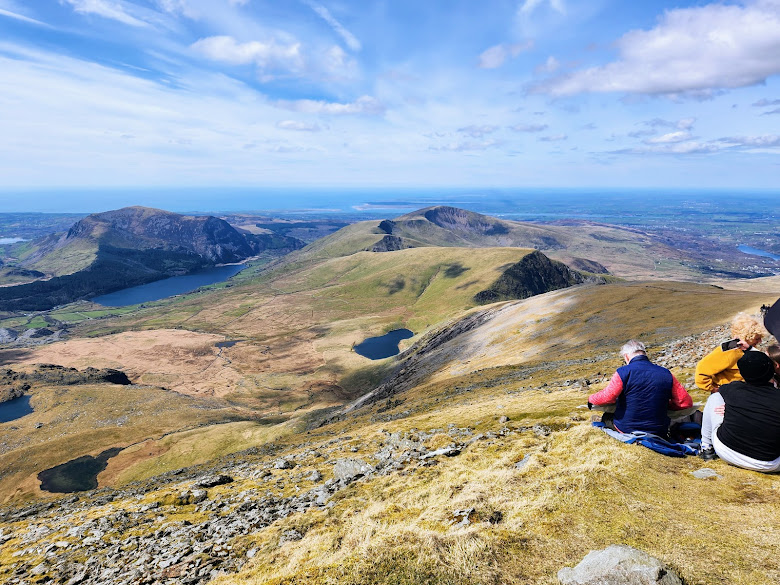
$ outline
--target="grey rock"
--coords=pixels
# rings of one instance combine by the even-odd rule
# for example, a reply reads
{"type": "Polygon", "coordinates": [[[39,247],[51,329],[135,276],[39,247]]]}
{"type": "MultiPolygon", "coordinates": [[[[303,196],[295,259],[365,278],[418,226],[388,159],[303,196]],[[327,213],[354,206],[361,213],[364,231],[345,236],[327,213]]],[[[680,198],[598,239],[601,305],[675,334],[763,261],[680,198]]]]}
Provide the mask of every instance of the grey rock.
{"type": "Polygon", "coordinates": [[[11,343],[16,340],[18,336],[18,332],[12,329],[4,328],[0,328],[0,343],[11,343]]]}
{"type": "Polygon", "coordinates": [[[458,455],[462,452],[460,449],[453,447],[446,447],[441,449],[436,450],[421,456],[420,459],[425,460],[439,455],[443,455],[449,457],[453,457],[458,455]]]}
{"type": "Polygon", "coordinates": [[[509,419],[508,417],[504,415],[499,418],[499,423],[501,424],[505,424],[509,419]]]}
{"type": "Polygon", "coordinates": [[[518,470],[520,470],[524,468],[528,463],[530,459],[531,455],[532,454],[526,454],[521,461],[518,462],[514,464],[514,468],[518,470]]]}
{"type": "Polygon", "coordinates": [[[675,572],[659,560],[639,550],[624,545],[611,545],[605,549],[591,552],[574,568],[564,568],[559,571],[557,577],[562,585],[682,585],[682,582],[675,572]]]}
{"type": "Polygon", "coordinates": [[[204,501],[208,498],[208,494],[206,490],[202,489],[195,489],[191,491],[191,500],[190,498],[191,503],[199,503],[204,501]]]}
{"type": "Polygon", "coordinates": [[[291,542],[302,540],[303,536],[298,530],[292,529],[284,532],[281,536],[279,542],[280,546],[286,543],[291,542]]]}
{"type": "Polygon", "coordinates": [[[310,481],[312,481],[316,482],[321,480],[322,478],[322,474],[317,470],[313,470],[310,475],[306,478],[310,481]]]}
{"type": "Polygon", "coordinates": [[[716,471],[710,468],[702,468],[691,473],[693,476],[699,479],[716,479],[721,477],[716,471]]]}
{"type": "Polygon", "coordinates": [[[199,488],[208,488],[226,484],[233,482],[233,478],[231,476],[223,474],[217,474],[219,475],[206,476],[201,478],[196,482],[195,486],[199,488]]]}
{"type": "Polygon", "coordinates": [[[274,468],[282,470],[291,469],[295,467],[295,463],[288,459],[278,459],[274,464],[274,468]]]}
{"type": "Polygon", "coordinates": [[[334,469],[334,475],[335,479],[340,481],[349,482],[374,472],[374,468],[361,460],[348,458],[349,459],[340,459],[335,462],[334,469]]]}

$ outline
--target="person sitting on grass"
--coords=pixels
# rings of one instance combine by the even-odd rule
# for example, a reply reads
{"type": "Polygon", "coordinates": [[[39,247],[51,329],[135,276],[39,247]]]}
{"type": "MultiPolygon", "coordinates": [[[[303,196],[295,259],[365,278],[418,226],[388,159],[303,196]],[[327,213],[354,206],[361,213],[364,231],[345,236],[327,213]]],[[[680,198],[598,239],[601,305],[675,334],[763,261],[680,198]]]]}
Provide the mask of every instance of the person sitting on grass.
{"type": "Polygon", "coordinates": [[[588,397],[588,407],[615,404],[614,414],[606,411],[601,420],[607,428],[625,433],[641,431],[667,438],[670,421],[667,410],[679,411],[693,407],[692,399],[686,390],[669,370],[654,364],[647,357],[645,346],[642,342],[631,340],[622,347],[620,352],[626,364],[617,369],[606,388],[588,397]]]}
{"type": "Polygon", "coordinates": [[[744,381],[737,381],[721,386],[718,393],[714,393],[708,398],[704,411],[704,421],[702,427],[702,449],[700,455],[705,461],[719,457],[731,464],[742,468],[767,473],[780,471],[780,392],[771,381],[780,371],[780,365],[761,351],[748,351],[736,362],[744,381]]]}
{"type": "Polygon", "coordinates": [[[732,349],[727,349],[727,344],[720,345],[698,362],[695,372],[695,383],[699,388],[711,392],[717,392],[720,386],[742,378],[736,364],[746,351],[751,350],[762,341],[765,331],[762,325],[754,318],[744,313],[738,313],[732,322],[731,327],[731,333],[737,341],[736,347],[732,349]]]}

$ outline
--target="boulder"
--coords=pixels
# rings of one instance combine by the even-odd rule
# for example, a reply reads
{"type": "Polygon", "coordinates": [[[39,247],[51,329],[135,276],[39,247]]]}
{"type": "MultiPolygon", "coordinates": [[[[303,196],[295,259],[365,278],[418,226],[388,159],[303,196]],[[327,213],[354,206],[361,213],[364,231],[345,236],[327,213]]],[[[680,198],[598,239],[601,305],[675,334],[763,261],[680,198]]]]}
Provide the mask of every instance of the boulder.
{"type": "Polygon", "coordinates": [[[223,474],[217,474],[219,475],[206,476],[201,478],[196,482],[195,487],[202,488],[209,488],[230,483],[233,482],[233,478],[231,476],[223,474]]]}
{"type": "Polygon", "coordinates": [[[605,549],[591,552],[574,568],[564,568],[559,571],[557,577],[562,585],[682,585],[682,581],[675,572],[659,560],[639,550],[624,545],[611,545],[605,549]]]}
{"type": "Polygon", "coordinates": [[[348,459],[339,459],[334,466],[334,477],[338,480],[342,480],[346,482],[350,482],[363,476],[371,474],[374,470],[374,468],[363,461],[358,459],[348,459]]]}

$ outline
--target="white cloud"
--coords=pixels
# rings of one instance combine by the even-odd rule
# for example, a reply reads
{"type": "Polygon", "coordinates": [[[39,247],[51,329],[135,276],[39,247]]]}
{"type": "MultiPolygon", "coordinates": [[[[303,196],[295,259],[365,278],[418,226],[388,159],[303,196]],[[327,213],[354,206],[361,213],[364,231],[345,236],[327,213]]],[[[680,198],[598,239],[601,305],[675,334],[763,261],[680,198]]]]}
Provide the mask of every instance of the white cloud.
{"type": "Polygon", "coordinates": [[[671,10],[664,13],[657,27],[650,30],[635,30],[626,34],[616,42],[621,58],[609,64],[582,70],[538,84],[531,91],[559,96],[590,92],[618,92],[652,94],[684,94],[691,91],[700,96],[711,96],[713,90],[755,85],[780,72],[780,3],[776,0],[755,0],[739,5],[712,4],[701,7],[671,10]]]}
{"type": "Polygon", "coordinates": [[[763,112],[762,115],[771,115],[780,114],[780,108],[774,108],[776,109],[765,111],[767,112],[763,112]]]}
{"type": "Polygon", "coordinates": [[[535,73],[539,74],[548,73],[552,73],[560,68],[560,63],[554,56],[549,56],[547,60],[542,64],[535,68],[535,73]]]}
{"type": "Polygon", "coordinates": [[[470,141],[452,142],[442,145],[434,146],[430,146],[429,149],[434,151],[453,152],[482,151],[502,145],[501,142],[493,139],[482,141],[470,141]]]}
{"type": "Polygon", "coordinates": [[[780,106],[780,99],[769,100],[765,98],[753,103],[751,106],[758,107],[780,106]]]}
{"type": "Polygon", "coordinates": [[[526,15],[533,13],[541,4],[549,3],[550,7],[557,12],[562,15],[566,13],[566,8],[563,0],[524,0],[519,9],[519,13],[526,15]]]}
{"type": "Polygon", "coordinates": [[[515,58],[522,52],[532,48],[533,44],[530,40],[529,42],[520,44],[500,44],[489,48],[480,55],[478,67],[488,69],[494,69],[502,66],[508,58],[515,58]]]}
{"type": "Polygon", "coordinates": [[[305,99],[301,100],[280,100],[276,102],[276,106],[280,108],[303,113],[314,114],[329,114],[336,115],[359,114],[380,115],[385,112],[385,107],[380,101],[373,97],[369,96],[362,96],[355,101],[350,103],[325,102],[327,101],[305,99]]]}
{"type": "Polygon", "coordinates": [[[651,138],[645,141],[648,144],[666,144],[684,142],[692,139],[692,135],[686,131],[679,131],[677,132],[668,133],[657,137],[651,138]]]}
{"type": "Polygon", "coordinates": [[[460,128],[456,131],[466,134],[474,138],[481,138],[486,135],[494,133],[498,128],[497,126],[487,125],[478,126],[476,125],[471,125],[466,127],[460,128]]]}
{"type": "Polygon", "coordinates": [[[509,127],[513,130],[517,132],[525,132],[532,133],[544,131],[548,128],[548,124],[519,124],[509,127]]]}
{"type": "Polygon", "coordinates": [[[192,19],[199,19],[201,15],[200,12],[193,7],[188,0],[156,0],[159,7],[164,11],[173,14],[182,14],[182,15],[192,19]]]}
{"type": "Polygon", "coordinates": [[[148,23],[133,16],[129,12],[130,9],[128,4],[120,0],[59,0],[65,2],[73,7],[76,12],[84,14],[94,14],[109,19],[115,20],[131,26],[142,27],[149,26],[148,23]]]}
{"type": "Polygon", "coordinates": [[[21,14],[0,8],[0,15],[1,15],[32,24],[49,28],[54,28],[48,24],[44,22],[28,17],[21,14]]]}
{"type": "Polygon", "coordinates": [[[193,44],[191,48],[212,60],[235,65],[254,64],[263,69],[284,69],[297,72],[303,65],[303,59],[300,49],[300,43],[279,44],[273,39],[265,42],[255,41],[240,43],[231,36],[215,36],[202,39],[193,44]]]}
{"type": "Polygon", "coordinates": [[[733,147],[754,148],[765,148],[780,147],[780,136],[776,135],[765,135],[763,136],[741,137],[732,137],[722,138],[721,141],[733,147]]]}
{"type": "Polygon", "coordinates": [[[299,121],[289,120],[285,120],[277,123],[276,127],[280,129],[287,130],[311,132],[319,132],[321,129],[319,125],[315,124],[307,123],[299,121]]]}
{"type": "Polygon", "coordinates": [[[318,14],[344,41],[350,49],[356,52],[360,51],[362,48],[360,41],[337,20],[325,6],[313,0],[304,0],[308,6],[318,14]]]}
{"type": "Polygon", "coordinates": [[[541,142],[554,142],[567,140],[568,136],[564,134],[558,134],[556,135],[544,136],[537,139],[541,142]]]}

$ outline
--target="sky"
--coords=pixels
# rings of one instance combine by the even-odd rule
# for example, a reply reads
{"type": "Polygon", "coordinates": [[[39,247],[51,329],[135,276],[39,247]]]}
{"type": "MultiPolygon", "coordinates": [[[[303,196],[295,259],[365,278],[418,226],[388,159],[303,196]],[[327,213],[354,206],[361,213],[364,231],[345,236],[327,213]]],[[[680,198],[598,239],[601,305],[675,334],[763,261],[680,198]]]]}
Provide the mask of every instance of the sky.
{"type": "Polygon", "coordinates": [[[0,190],[75,188],[202,187],[559,187],[780,189],[780,0],[699,1],[553,0],[73,0],[0,0],[0,190]]]}

